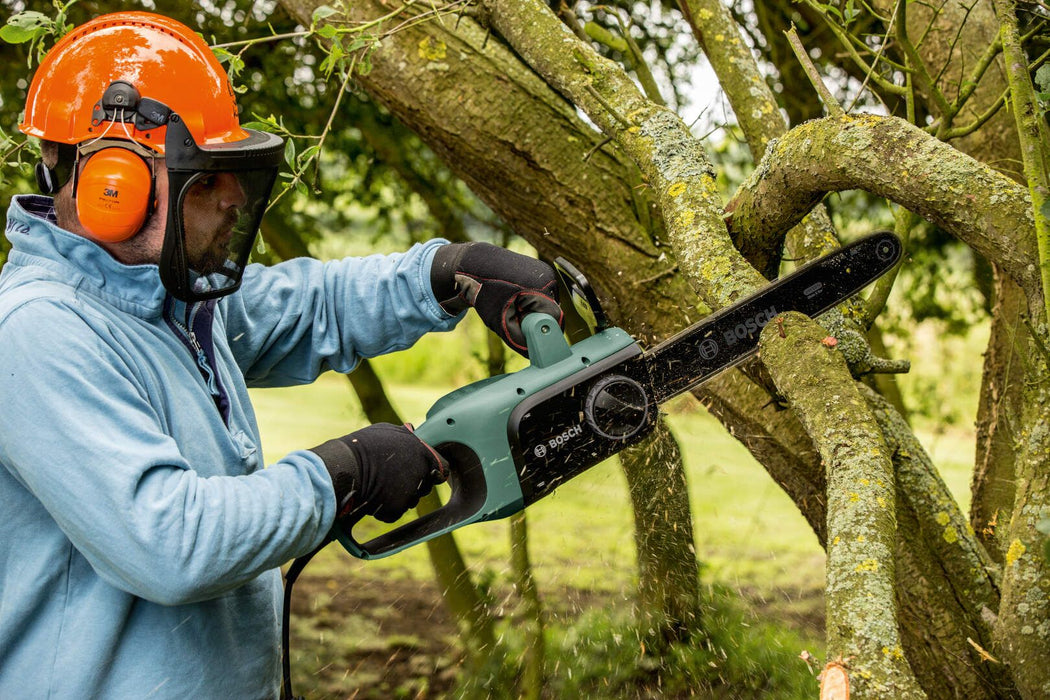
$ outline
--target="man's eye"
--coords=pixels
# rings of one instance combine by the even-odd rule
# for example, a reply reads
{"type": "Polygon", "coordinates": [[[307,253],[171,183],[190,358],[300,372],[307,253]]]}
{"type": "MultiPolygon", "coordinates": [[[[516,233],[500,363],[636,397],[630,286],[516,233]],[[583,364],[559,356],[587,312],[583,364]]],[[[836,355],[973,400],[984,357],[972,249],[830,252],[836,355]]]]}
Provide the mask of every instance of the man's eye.
{"type": "Polygon", "coordinates": [[[210,189],[215,185],[215,175],[205,175],[195,181],[195,185],[201,188],[210,189]]]}

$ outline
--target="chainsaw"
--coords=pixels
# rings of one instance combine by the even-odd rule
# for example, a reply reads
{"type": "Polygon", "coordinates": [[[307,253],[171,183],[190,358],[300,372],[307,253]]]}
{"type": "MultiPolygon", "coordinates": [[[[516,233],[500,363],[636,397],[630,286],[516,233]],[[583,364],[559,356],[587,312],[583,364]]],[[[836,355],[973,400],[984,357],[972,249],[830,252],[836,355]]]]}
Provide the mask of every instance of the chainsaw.
{"type": "Polygon", "coordinates": [[[448,460],[451,493],[445,505],[360,544],[351,533],[359,518],[336,524],[332,534],[354,556],[364,559],[385,557],[472,523],[504,518],[523,510],[582,472],[645,438],[656,426],[659,405],[697,386],[756,352],[761,328],[789,310],[815,317],[848,299],[896,265],[903,252],[901,241],[891,232],[877,232],[802,266],[751,295],[703,319],[648,350],[621,328],[611,326],[586,278],[569,262],[559,257],[554,264],[575,305],[593,326],[594,334],[570,345],[553,317],[535,312],[522,321],[530,365],[518,371],[478,381],[445,395],[432,406],[415,433],[448,460]]]}

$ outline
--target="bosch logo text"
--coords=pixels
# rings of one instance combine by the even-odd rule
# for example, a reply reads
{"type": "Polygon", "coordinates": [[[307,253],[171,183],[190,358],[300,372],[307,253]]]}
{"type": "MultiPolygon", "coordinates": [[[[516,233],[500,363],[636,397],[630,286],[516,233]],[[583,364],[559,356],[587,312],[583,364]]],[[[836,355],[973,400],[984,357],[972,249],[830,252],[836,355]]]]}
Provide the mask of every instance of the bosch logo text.
{"type": "Polygon", "coordinates": [[[575,425],[552,437],[545,443],[541,443],[533,449],[534,454],[540,458],[545,457],[549,451],[557,449],[565,445],[573,439],[583,433],[583,429],[581,425],[575,425]]]}
{"type": "Polygon", "coordinates": [[[737,324],[734,328],[724,331],[724,339],[727,346],[731,346],[741,340],[757,333],[777,315],[777,311],[774,306],[759,312],[753,316],[747,318],[741,323],[737,324]]]}

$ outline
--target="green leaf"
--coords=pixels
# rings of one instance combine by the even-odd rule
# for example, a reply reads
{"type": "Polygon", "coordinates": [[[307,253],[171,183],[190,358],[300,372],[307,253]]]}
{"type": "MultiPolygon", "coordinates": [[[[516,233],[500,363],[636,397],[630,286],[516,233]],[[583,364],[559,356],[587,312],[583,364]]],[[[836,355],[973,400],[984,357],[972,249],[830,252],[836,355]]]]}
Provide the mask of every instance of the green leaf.
{"type": "Polygon", "coordinates": [[[46,29],[53,25],[53,21],[46,15],[37,11],[25,11],[12,16],[8,20],[8,24],[20,27],[24,29],[46,29]]]}
{"type": "Polygon", "coordinates": [[[855,7],[854,0],[848,0],[845,6],[844,13],[844,20],[846,25],[850,25],[856,17],[860,15],[860,10],[855,7]]]}
{"type": "Polygon", "coordinates": [[[321,5],[316,8],[312,14],[312,23],[316,24],[320,21],[325,19],[339,12],[339,10],[326,5],[321,5]]]}
{"type": "Polygon", "coordinates": [[[296,153],[294,141],[291,139],[287,139],[285,143],[284,152],[284,157],[287,164],[293,169],[296,167],[295,160],[295,155],[296,153]]]}
{"type": "Polygon", "coordinates": [[[321,37],[325,39],[331,39],[335,37],[338,32],[337,28],[333,25],[329,24],[324,24],[317,30],[317,34],[321,37]]]}
{"type": "Polygon", "coordinates": [[[264,117],[257,113],[253,113],[254,120],[241,125],[245,128],[249,128],[274,133],[283,133],[285,130],[280,120],[272,114],[264,117]]]}
{"type": "Polygon", "coordinates": [[[268,122],[256,121],[250,121],[241,124],[241,127],[245,129],[250,129],[258,131],[263,131],[270,132],[274,130],[274,125],[268,122]]]}
{"type": "Polygon", "coordinates": [[[1041,92],[1050,92],[1050,64],[1043,64],[1036,72],[1034,78],[1035,83],[1039,86],[1041,92]]]}
{"type": "Polygon", "coordinates": [[[11,24],[7,24],[0,28],[0,40],[10,44],[18,44],[25,43],[32,40],[37,37],[40,31],[27,30],[11,24]]]}
{"type": "Polygon", "coordinates": [[[345,55],[342,47],[338,41],[334,41],[328,54],[322,62],[319,69],[324,73],[325,77],[330,77],[335,68],[339,66],[345,55]]]}
{"type": "Polygon", "coordinates": [[[298,166],[302,168],[306,166],[310,161],[316,157],[320,149],[318,145],[311,145],[311,146],[302,151],[298,156],[298,166]]]}
{"type": "Polygon", "coordinates": [[[352,53],[361,49],[372,46],[374,39],[371,37],[357,37],[346,50],[347,53],[352,53]]]}
{"type": "Polygon", "coordinates": [[[357,74],[361,76],[366,76],[371,72],[373,67],[371,59],[372,54],[369,52],[362,58],[357,67],[357,74]]]}

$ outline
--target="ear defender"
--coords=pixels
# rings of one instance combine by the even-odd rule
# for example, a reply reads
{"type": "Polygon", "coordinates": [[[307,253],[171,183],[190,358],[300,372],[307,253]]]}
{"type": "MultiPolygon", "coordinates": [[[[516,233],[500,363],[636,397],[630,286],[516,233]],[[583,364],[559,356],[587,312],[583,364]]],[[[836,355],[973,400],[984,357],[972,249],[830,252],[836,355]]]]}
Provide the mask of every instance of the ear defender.
{"type": "Polygon", "coordinates": [[[55,195],[61,187],[58,181],[58,176],[55,170],[42,162],[37,162],[35,168],[34,172],[39,191],[45,195],[55,195]]]}
{"type": "Polygon", "coordinates": [[[128,239],[139,231],[153,209],[153,173],[143,158],[130,150],[119,147],[108,147],[90,155],[77,176],[73,194],[80,223],[92,237],[101,242],[114,243],[128,239]]]}

